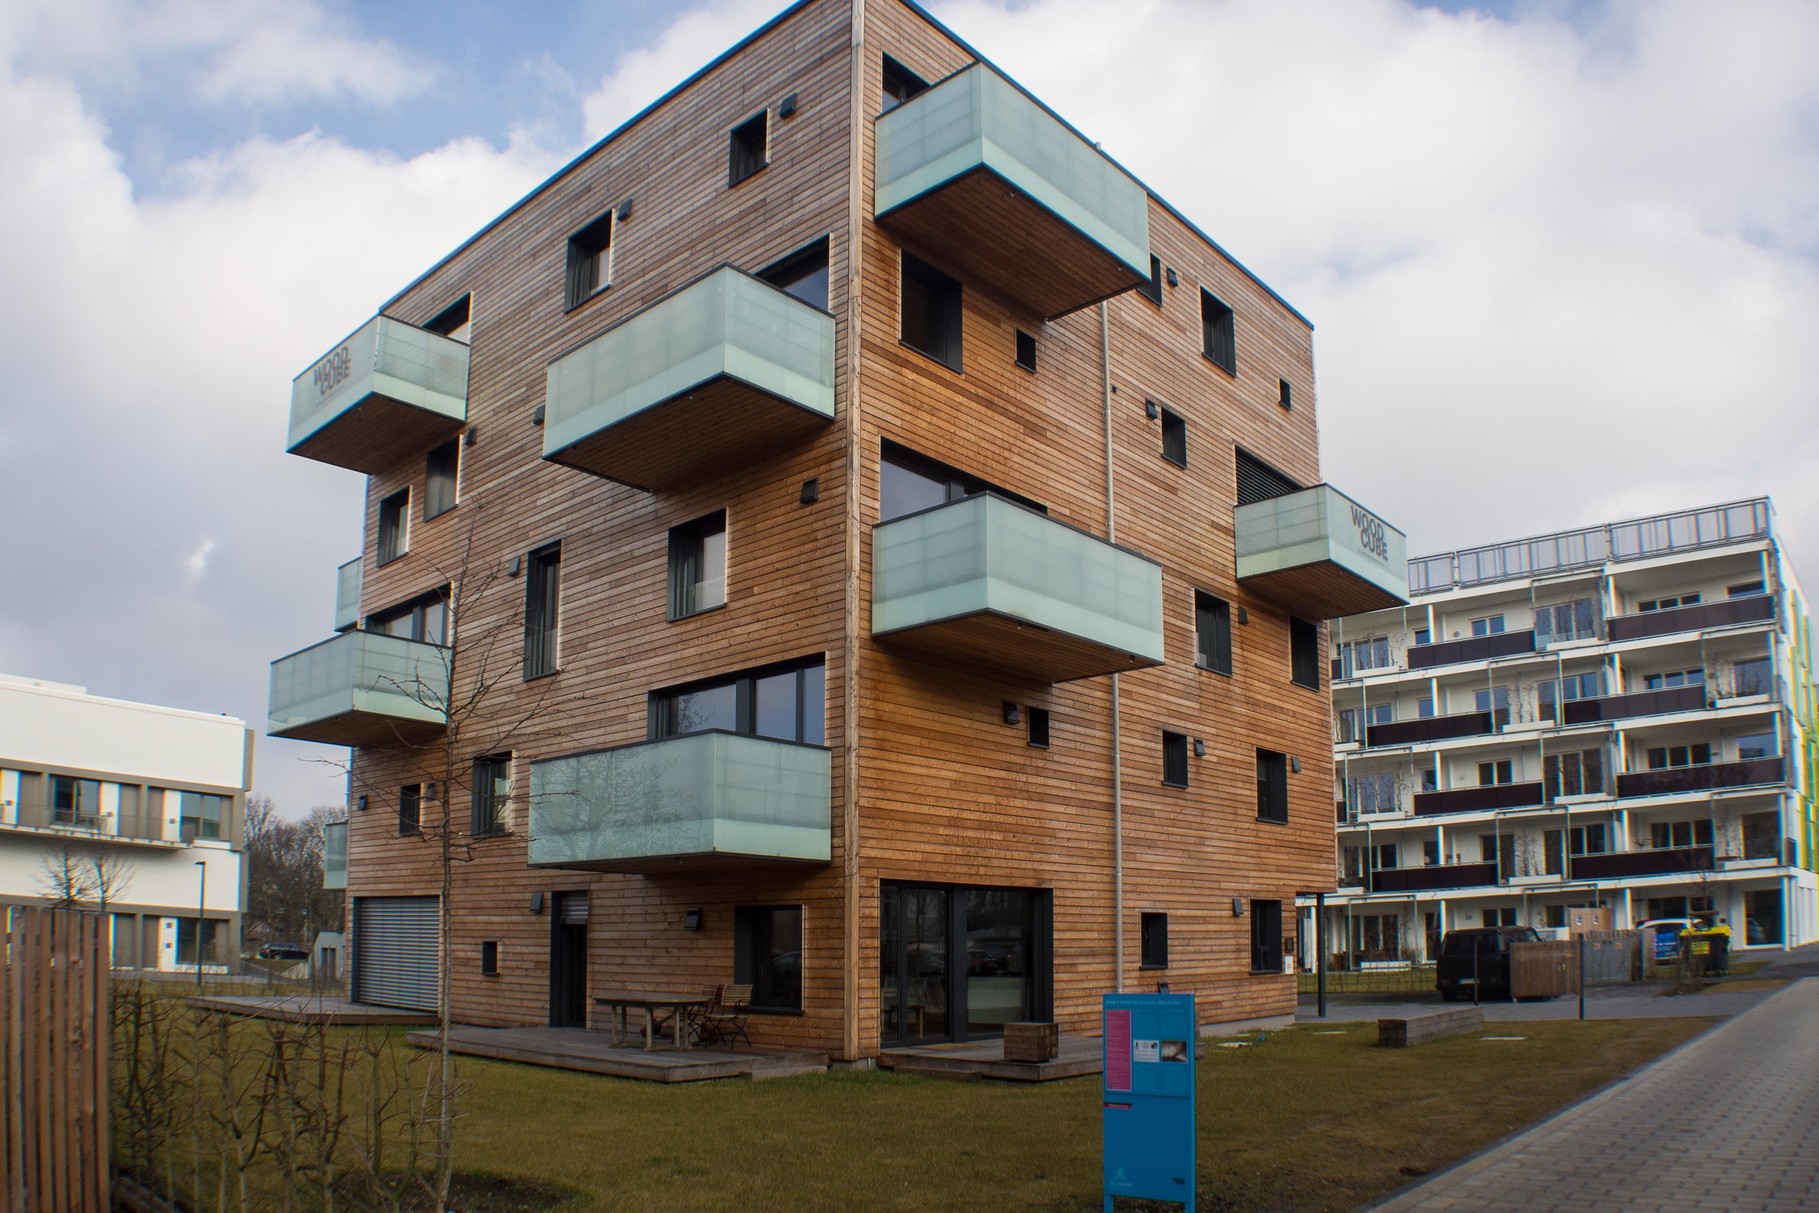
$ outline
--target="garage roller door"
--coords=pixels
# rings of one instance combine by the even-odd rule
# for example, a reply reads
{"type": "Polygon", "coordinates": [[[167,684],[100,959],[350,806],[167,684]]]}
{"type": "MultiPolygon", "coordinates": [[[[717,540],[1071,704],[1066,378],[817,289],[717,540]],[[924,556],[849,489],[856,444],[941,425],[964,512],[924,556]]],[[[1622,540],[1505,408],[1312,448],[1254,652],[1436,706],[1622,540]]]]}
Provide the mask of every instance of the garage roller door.
{"type": "Polygon", "coordinates": [[[356,898],[353,917],[354,939],[353,998],[355,1002],[435,1012],[438,1001],[437,899],[433,897],[409,898],[356,898]]]}

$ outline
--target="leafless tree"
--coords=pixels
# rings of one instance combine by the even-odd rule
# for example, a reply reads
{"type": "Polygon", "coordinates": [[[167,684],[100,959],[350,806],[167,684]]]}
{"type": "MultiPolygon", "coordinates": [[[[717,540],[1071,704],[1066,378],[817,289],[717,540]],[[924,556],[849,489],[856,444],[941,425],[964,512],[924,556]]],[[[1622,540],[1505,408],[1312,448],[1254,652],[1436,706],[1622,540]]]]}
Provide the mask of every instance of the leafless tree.
{"type": "Polygon", "coordinates": [[[117,903],[135,876],[131,861],[102,847],[66,843],[41,858],[38,879],[39,888],[46,901],[56,909],[81,909],[92,903],[99,912],[106,913],[110,904],[117,903]]]}

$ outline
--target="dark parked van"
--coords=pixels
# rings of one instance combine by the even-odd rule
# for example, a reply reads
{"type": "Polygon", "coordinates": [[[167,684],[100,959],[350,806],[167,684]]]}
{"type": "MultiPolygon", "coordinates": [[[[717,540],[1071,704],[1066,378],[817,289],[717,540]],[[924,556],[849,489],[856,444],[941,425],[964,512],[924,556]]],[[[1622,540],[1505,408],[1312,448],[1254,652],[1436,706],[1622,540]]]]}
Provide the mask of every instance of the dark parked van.
{"type": "Polygon", "coordinates": [[[1478,983],[1479,997],[1508,998],[1511,993],[1511,964],[1510,945],[1518,943],[1539,942],[1540,937],[1533,927],[1503,926],[1451,931],[1444,936],[1437,965],[1436,985],[1443,999],[1449,1002],[1471,995],[1474,979],[1478,983]]]}

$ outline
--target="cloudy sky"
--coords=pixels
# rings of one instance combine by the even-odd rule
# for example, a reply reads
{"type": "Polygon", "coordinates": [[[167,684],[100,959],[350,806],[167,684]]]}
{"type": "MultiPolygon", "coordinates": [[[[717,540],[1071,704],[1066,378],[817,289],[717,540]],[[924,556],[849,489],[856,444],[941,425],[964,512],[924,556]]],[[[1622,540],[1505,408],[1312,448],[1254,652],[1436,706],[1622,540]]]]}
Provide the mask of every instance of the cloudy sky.
{"type": "MultiPolygon", "coordinates": [[[[1324,462],[1328,478],[1405,527],[1419,554],[1673,508],[1770,493],[1795,560],[1819,584],[1819,5],[1800,0],[1504,0],[1436,5],[1380,0],[942,0],[932,10],[1192,218],[1314,321],[1324,462]]],[[[289,380],[411,279],[584,147],[781,8],[783,0],[547,0],[529,9],[470,0],[7,0],[0,8],[0,366],[0,670],[263,722],[269,661],[329,635],[335,566],[360,551],[358,475],[283,455],[289,380]]],[[[261,740],[255,783],[291,814],[343,796],[326,747],[261,740]]]]}

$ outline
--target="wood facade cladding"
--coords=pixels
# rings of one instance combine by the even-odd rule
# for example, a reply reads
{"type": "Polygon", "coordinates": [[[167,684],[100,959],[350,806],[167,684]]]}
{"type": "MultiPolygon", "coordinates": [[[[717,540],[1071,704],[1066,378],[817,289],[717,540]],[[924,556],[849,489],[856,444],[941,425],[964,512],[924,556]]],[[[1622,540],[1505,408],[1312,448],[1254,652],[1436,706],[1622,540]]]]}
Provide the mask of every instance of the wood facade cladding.
{"type": "MultiPolygon", "coordinates": [[[[1254,956],[1295,955],[1292,941],[1254,943],[1251,912],[1332,885],[1330,703],[1325,691],[1291,681],[1292,601],[1252,593],[1236,578],[1234,453],[1239,446],[1302,484],[1319,482],[1310,325],[1134,181],[1147,247],[1179,280],[1148,299],[1127,256],[1075,283],[1035,262],[1028,280],[957,242],[1029,219],[1002,189],[941,191],[955,227],[877,216],[873,174],[885,55],[932,83],[969,69],[978,56],[918,9],[897,1],[804,0],[582,156],[386,305],[384,315],[419,324],[471,294],[472,344],[457,507],[428,520],[414,508],[406,555],[376,563],[379,503],[424,490],[425,451],[404,455],[369,478],[361,616],[454,586],[454,702],[492,685],[455,733],[456,780],[445,779],[440,750],[384,743],[355,751],[347,881],[354,899],[422,895],[438,887],[433,845],[398,829],[399,789],[438,783],[419,814],[464,834],[450,905],[454,1018],[483,1026],[552,1022],[555,894],[585,894],[585,982],[666,990],[754,980],[783,1002],[751,1015],[752,1041],[866,1059],[892,1040],[990,1035],[1010,1020],[1054,1019],[1064,1032],[1096,1032],[1099,994],[1159,979],[1196,992],[1207,1024],[1292,1014],[1294,977],[1252,970],[1254,956]],[[825,238],[831,350],[825,414],[735,356],[688,366],[641,346],[647,369],[590,396],[624,406],[580,441],[555,433],[557,368],[725,270],[752,272],[825,238]],[[887,442],[1001,491],[932,510],[954,520],[984,501],[1025,529],[968,547],[940,528],[923,528],[907,607],[880,562],[917,515],[883,516],[880,453],[887,442]],[[958,282],[956,357],[940,362],[903,342],[901,270],[907,245],[958,282]],[[673,618],[671,531],[724,512],[724,603],[673,618]],[[556,672],[524,681],[515,672],[527,604],[521,562],[561,544],[556,672]],[[715,750],[711,770],[686,765],[705,747],[660,742],[646,760],[562,763],[659,741],[675,697],[674,717],[778,743],[715,750]],[[472,757],[509,752],[511,777],[498,832],[467,838],[472,757]],[[609,283],[568,308],[570,240],[612,210],[609,283]],[[767,671],[818,669],[820,718],[780,737],[767,671]],[[1196,667],[1196,590],[1231,605],[1230,674],[1196,667]],[[1201,289],[1236,312],[1237,373],[1204,357],[1201,289]],[[1294,756],[1285,823],[1259,815],[1259,753],[1294,756]],[[1027,554],[1026,534],[1057,539],[1085,571],[1069,579],[1046,557],[1029,577],[991,562],[1027,554]],[[764,111],[764,166],[728,185],[729,138],[764,111]],[[1168,969],[1139,973],[1138,922],[1143,913],[1170,915],[1168,969]],[[1162,782],[1163,732],[1195,739],[1185,787],[1162,782]],[[1186,423],[1185,461],[1164,458],[1149,398],[1186,423]],[[614,835],[575,807],[604,803],[637,837],[614,835]],[[873,636],[881,601],[914,624],[873,636]],[[763,807],[787,780],[794,817],[763,807]],[[801,753],[804,744],[825,755],[826,789],[801,753]],[[1122,843],[1122,913],[1112,857],[1122,843]]],[[[608,377],[625,369],[617,354],[587,372],[608,377]]],[[[1088,146],[1086,161],[1131,180],[1088,146]]]]}

